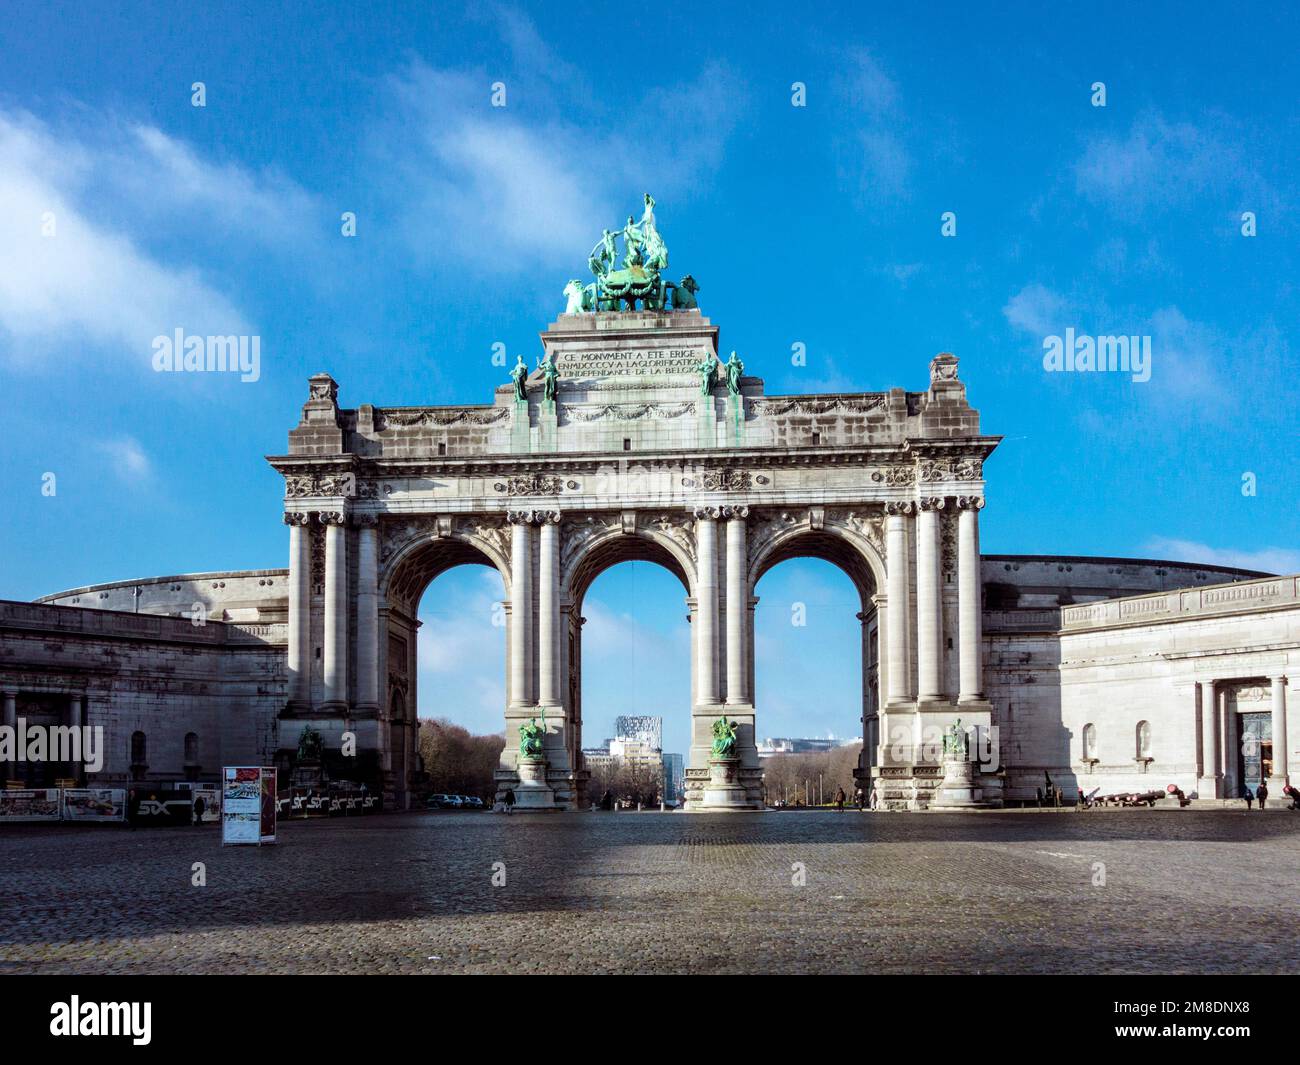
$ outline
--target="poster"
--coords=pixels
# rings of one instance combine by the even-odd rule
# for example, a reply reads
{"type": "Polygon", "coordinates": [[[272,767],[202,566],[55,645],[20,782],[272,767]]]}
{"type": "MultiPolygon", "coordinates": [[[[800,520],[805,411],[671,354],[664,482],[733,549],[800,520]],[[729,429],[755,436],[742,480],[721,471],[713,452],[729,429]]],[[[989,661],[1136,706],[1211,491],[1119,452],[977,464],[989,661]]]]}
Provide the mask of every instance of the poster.
{"type": "Polygon", "coordinates": [[[260,843],[272,843],[276,841],[277,796],[276,792],[277,772],[275,768],[263,768],[261,772],[261,800],[260,843]]]}
{"type": "Polygon", "coordinates": [[[0,822],[39,821],[56,821],[60,819],[59,788],[47,789],[13,789],[0,792],[0,822]]]}
{"type": "Polygon", "coordinates": [[[125,820],[126,804],[126,793],[124,789],[81,788],[77,789],[64,789],[62,793],[62,815],[65,820],[91,822],[121,822],[125,820]]]}
{"type": "Polygon", "coordinates": [[[276,770],[258,767],[224,767],[221,803],[222,844],[259,844],[275,842],[276,789],[276,770]]]}
{"type": "Polygon", "coordinates": [[[202,798],[204,803],[204,811],[201,819],[203,823],[220,821],[222,792],[220,788],[213,787],[193,788],[191,794],[195,800],[202,798]]]}

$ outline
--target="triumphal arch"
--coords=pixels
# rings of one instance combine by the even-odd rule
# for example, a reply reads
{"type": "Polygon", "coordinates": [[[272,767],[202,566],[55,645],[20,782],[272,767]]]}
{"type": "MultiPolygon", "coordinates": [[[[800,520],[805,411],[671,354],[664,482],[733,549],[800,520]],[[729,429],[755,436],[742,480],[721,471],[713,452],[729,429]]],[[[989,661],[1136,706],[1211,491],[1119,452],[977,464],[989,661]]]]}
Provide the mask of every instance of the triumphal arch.
{"type": "MultiPolygon", "coordinates": [[[[543,333],[536,367],[520,360],[486,405],[340,407],[337,383],[326,373],[316,374],[286,454],[268,460],[285,478],[284,516],[290,538],[288,707],[279,727],[281,747],[309,726],[328,739],[350,731],[361,747],[377,751],[387,790],[401,803],[415,766],[417,606],[424,590],[439,573],[466,562],[494,567],[504,580],[507,635],[505,732],[498,793],[515,788],[533,805],[565,809],[584,804],[586,775],[582,762],[582,606],[587,589],[604,569],[628,559],[654,560],[681,581],[692,634],[692,732],[687,775],[688,808],[762,806],[762,780],[755,739],[764,694],[754,686],[754,587],[766,571],[783,560],[811,556],[831,561],[849,575],[861,596],[863,775],[888,805],[927,806],[944,776],[938,738],[960,717],[965,728],[992,724],[983,680],[978,519],[984,500],[983,463],[1000,438],[983,435],[951,353],[931,359],[927,390],[771,396],[734,351],[724,358],[717,327],[698,310],[694,278],[667,281],[668,253],[648,195],[641,219],[604,234],[588,258],[593,280],[569,282],[566,309],[543,333]],[[735,769],[725,790],[709,787],[719,722],[725,719],[735,769]]],[[[1000,796],[996,754],[977,767],[984,802],[1000,796]]],[[[445,714],[436,693],[425,693],[425,707],[445,714]]]]}

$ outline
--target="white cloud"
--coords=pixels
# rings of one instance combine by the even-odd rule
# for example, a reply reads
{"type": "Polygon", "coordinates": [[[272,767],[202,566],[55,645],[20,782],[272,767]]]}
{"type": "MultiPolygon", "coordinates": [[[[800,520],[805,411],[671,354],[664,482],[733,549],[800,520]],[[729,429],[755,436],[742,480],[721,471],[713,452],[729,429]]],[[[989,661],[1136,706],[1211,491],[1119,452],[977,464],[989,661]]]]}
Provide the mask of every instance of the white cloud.
{"type": "Polygon", "coordinates": [[[1172,538],[1156,537],[1147,542],[1145,549],[1155,557],[1175,561],[1226,566],[1272,573],[1288,574],[1300,572],[1300,551],[1281,547],[1264,548],[1253,551],[1215,548],[1196,542],[1172,538]]]}
{"type": "Polygon", "coordinates": [[[842,177],[857,187],[863,202],[872,203],[905,198],[908,193],[913,158],[896,131],[903,125],[898,87],[876,58],[866,49],[852,49],[847,54],[838,93],[848,111],[844,126],[849,131],[842,136],[837,146],[842,177]]]}
{"type": "Polygon", "coordinates": [[[1083,195],[1139,222],[1145,209],[1181,207],[1207,192],[1224,201],[1225,219],[1232,210],[1252,209],[1278,214],[1279,196],[1253,164],[1244,125],[1211,115],[1199,123],[1170,121],[1157,111],[1147,111],[1136,117],[1125,135],[1097,135],[1086,141],[1075,169],[1076,188],[1083,195]]]}
{"type": "Polygon", "coordinates": [[[179,325],[192,332],[247,333],[242,314],[193,268],[166,267],[141,250],[131,239],[98,222],[72,202],[89,154],[79,143],[63,144],[32,119],[0,116],[0,200],[6,207],[0,214],[0,347],[21,358],[36,359],[56,345],[78,340],[124,348],[148,366],[150,339],[179,325]]]}
{"type": "Polygon", "coordinates": [[[1039,283],[1030,283],[1014,295],[1003,308],[1003,313],[1010,325],[1016,329],[1038,337],[1060,333],[1071,323],[1062,321],[1066,311],[1066,301],[1060,294],[1039,283]]]}
{"type": "Polygon", "coordinates": [[[121,436],[115,438],[100,440],[95,445],[97,451],[106,458],[115,475],[121,480],[132,485],[141,485],[151,481],[154,475],[154,468],[151,460],[137,440],[129,436],[121,436]]]}
{"type": "Polygon", "coordinates": [[[637,108],[607,114],[541,59],[550,53],[530,24],[513,15],[501,23],[515,59],[527,76],[542,71],[531,83],[506,76],[507,107],[490,107],[489,85],[497,78],[484,71],[432,67],[417,60],[390,79],[389,119],[378,125],[370,146],[380,191],[402,222],[411,252],[424,262],[448,259],[499,275],[561,266],[580,271],[600,232],[592,225],[620,226],[629,213],[639,213],[641,192],[651,191],[662,201],[699,188],[719,165],[743,95],[726,66],[708,63],[693,83],[640,89],[637,108]]]}
{"type": "Polygon", "coordinates": [[[0,259],[0,353],[16,361],[37,361],[51,352],[115,351],[147,367],[152,337],[180,328],[195,334],[250,334],[256,332],[210,270],[196,264],[226,260],[226,255],[201,260],[199,248],[236,232],[244,244],[300,249],[314,224],[311,198],[286,180],[203,161],[187,146],[146,125],[123,126],[111,118],[79,111],[75,125],[50,126],[29,114],[0,111],[0,259]],[[149,246],[170,241],[177,250],[169,257],[149,246]]]}

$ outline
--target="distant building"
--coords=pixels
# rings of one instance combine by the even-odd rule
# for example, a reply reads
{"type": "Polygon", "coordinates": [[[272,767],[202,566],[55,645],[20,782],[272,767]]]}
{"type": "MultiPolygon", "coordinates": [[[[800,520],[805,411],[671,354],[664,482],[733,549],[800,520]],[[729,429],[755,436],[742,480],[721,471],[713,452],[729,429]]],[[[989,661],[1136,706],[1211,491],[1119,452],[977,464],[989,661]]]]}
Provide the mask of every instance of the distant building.
{"type": "Polygon", "coordinates": [[[823,753],[845,746],[861,742],[861,738],[836,738],[832,736],[824,738],[767,738],[758,745],[757,752],[760,759],[785,754],[823,753]]]}
{"type": "Polygon", "coordinates": [[[633,740],[644,746],[658,750],[662,750],[662,730],[663,718],[659,716],[629,715],[620,715],[615,718],[615,739],[620,740],[633,740]]]}
{"type": "Polygon", "coordinates": [[[684,758],[683,754],[667,753],[662,755],[663,763],[663,779],[662,794],[666,801],[677,802],[683,798],[685,786],[684,765],[684,758]]]}

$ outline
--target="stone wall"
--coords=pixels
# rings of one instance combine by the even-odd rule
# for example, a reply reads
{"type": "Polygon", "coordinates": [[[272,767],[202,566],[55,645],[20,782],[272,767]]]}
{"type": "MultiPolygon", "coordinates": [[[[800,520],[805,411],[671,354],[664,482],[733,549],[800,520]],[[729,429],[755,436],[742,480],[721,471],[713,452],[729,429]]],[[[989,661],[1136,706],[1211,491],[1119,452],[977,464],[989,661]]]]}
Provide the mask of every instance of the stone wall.
{"type": "Polygon", "coordinates": [[[75,607],[0,601],[0,688],[5,694],[5,718],[23,716],[26,706],[64,705],[77,714],[84,698],[84,725],[103,728],[105,759],[101,772],[85,777],[91,784],[120,784],[131,778],[131,736],[138,731],[146,736],[146,754],[141,779],[157,783],[184,780],[197,774],[201,780],[215,781],[223,764],[272,764],[276,746],[276,721],[284,703],[284,624],[235,625],[213,620],[197,627],[188,619],[75,607]],[[195,733],[198,748],[191,762],[186,759],[185,736],[195,733]]]}

